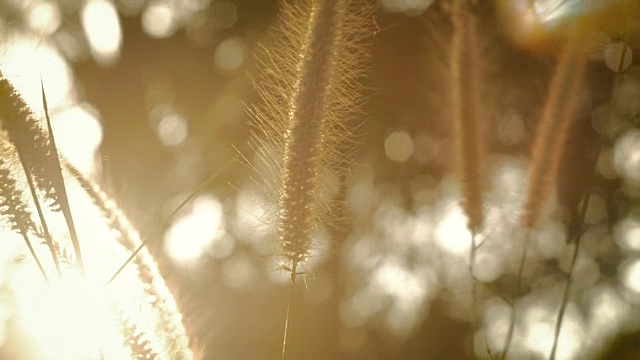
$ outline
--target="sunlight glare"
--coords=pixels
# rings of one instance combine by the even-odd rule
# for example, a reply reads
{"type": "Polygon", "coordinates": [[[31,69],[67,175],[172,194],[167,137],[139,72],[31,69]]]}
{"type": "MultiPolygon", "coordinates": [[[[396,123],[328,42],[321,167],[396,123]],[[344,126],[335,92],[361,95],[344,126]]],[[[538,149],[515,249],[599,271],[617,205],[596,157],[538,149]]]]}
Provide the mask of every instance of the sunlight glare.
{"type": "Polygon", "coordinates": [[[631,130],[618,139],[614,147],[614,164],[619,174],[628,181],[635,183],[640,182],[640,130],[631,130]]]}
{"type": "Polygon", "coordinates": [[[640,251],[640,221],[634,217],[628,216],[617,223],[614,229],[614,239],[618,245],[633,251],[640,251]]]}
{"type": "Polygon", "coordinates": [[[449,199],[449,205],[446,207],[444,216],[436,226],[435,231],[435,239],[437,244],[444,250],[456,256],[464,256],[470,251],[471,238],[471,234],[467,227],[467,218],[462,209],[456,201],[449,199]]]}
{"type": "Polygon", "coordinates": [[[505,32],[518,46],[535,52],[553,49],[555,44],[554,38],[561,34],[566,33],[566,25],[572,20],[587,14],[593,14],[615,2],[614,0],[602,1],[558,0],[498,0],[498,12],[506,27],[505,32]]]}
{"type": "Polygon", "coordinates": [[[616,331],[625,319],[630,310],[629,306],[621,297],[619,291],[612,286],[608,285],[601,285],[593,289],[589,290],[588,299],[590,300],[589,315],[589,328],[597,334],[607,334],[616,331]]]}
{"type": "Polygon", "coordinates": [[[106,0],[89,0],[84,7],[81,15],[82,25],[91,49],[91,53],[94,59],[98,64],[106,66],[114,64],[118,60],[122,44],[122,31],[117,11],[113,3],[106,0]]]}
{"type": "Polygon", "coordinates": [[[484,308],[483,321],[486,325],[485,330],[488,344],[490,348],[496,351],[503,351],[505,340],[509,330],[510,320],[512,310],[511,306],[502,299],[495,297],[486,301],[484,308]]]}
{"type": "Polygon", "coordinates": [[[14,272],[11,280],[16,300],[17,314],[16,318],[20,327],[28,334],[32,336],[43,359],[75,359],[98,358],[97,349],[101,349],[112,358],[126,358],[127,354],[121,344],[121,340],[115,335],[119,333],[118,326],[111,315],[113,314],[102,286],[82,279],[78,273],[66,272],[64,281],[53,286],[47,285],[34,267],[29,270],[14,272]]]}
{"type": "Polygon", "coordinates": [[[603,52],[605,65],[611,70],[617,72],[620,65],[620,70],[623,71],[631,65],[632,61],[633,53],[632,49],[623,42],[616,42],[606,45],[603,52]],[[624,58],[621,65],[620,60],[622,55],[624,49],[624,58]]]}
{"type": "Polygon", "coordinates": [[[576,8],[580,2],[579,0],[538,0],[533,2],[533,11],[535,15],[541,23],[551,23],[557,21],[561,18],[576,12],[576,8]]]}
{"type": "Polygon", "coordinates": [[[256,270],[249,259],[242,257],[233,257],[226,260],[222,268],[225,283],[230,287],[241,290],[248,290],[252,288],[257,278],[256,270]]]}
{"type": "Polygon", "coordinates": [[[177,26],[174,11],[166,2],[155,2],[148,5],[141,16],[142,28],[146,34],[153,38],[166,38],[172,36],[177,29],[177,26]]]}
{"type": "Polygon", "coordinates": [[[640,259],[634,259],[629,263],[622,266],[623,269],[621,273],[622,281],[626,288],[633,292],[637,295],[640,295],[640,259]]]}
{"type": "Polygon", "coordinates": [[[408,15],[419,15],[423,13],[435,0],[379,0],[384,10],[390,12],[394,13],[398,12],[402,12],[408,15]]]}
{"type": "Polygon", "coordinates": [[[372,284],[377,291],[389,294],[399,301],[410,303],[421,302],[425,297],[428,291],[427,287],[428,283],[418,277],[397,264],[392,262],[387,262],[376,269],[372,276],[372,284]]]}
{"type": "Polygon", "coordinates": [[[239,69],[244,62],[247,54],[247,50],[244,41],[240,38],[230,38],[221,42],[216,48],[214,55],[214,61],[216,66],[223,72],[228,72],[239,69]]]}
{"type": "Polygon", "coordinates": [[[165,250],[171,259],[175,262],[184,265],[189,265],[194,263],[208,250],[212,243],[221,237],[224,233],[224,229],[223,206],[217,198],[211,195],[201,195],[195,199],[189,212],[176,220],[173,223],[165,235],[165,250]]]}
{"type": "Polygon", "coordinates": [[[67,160],[84,174],[91,175],[94,170],[96,153],[102,141],[102,126],[96,116],[97,111],[88,105],[84,106],[76,106],[66,109],[62,112],[56,114],[52,121],[52,125],[56,140],[56,144],[60,153],[64,155],[67,160]]]}
{"type": "Polygon", "coordinates": [[[473,273],[478,280],[480,281],[489,283],[494,281],[503,274],[505,265],[503,258],[498,256],[494,252],[486,251],[479,250],[476,256],[475,265],[473,273]]]}
{"type": "Polygon", "coordinates": [[[52,1],[40,1],[33,4],[27,15],[30,28],[39,33],[49,35],[53,34],[59,27],[61,23],[61,13],[56,3],[52,1]]]}
{"type": "Polygon", "coordinates": [[[535,243],[534,244],[537,254],[544,259],[551,259],[560,255],[565,249],[565,244],[567,236],[567,228],[560,222],[552,222],[554,221],[543,224],[536,232],[533,239],[535,243]]]}
{"type": "Polygon", "coordinates": [[[41,83],[41,78],[45,87],[48,106],[50,110],[60,107],[70,102],[72,83],[72,73],[64,57],[51,45],[39,38],[20,35],[11,38],[3,50],[2,71],[5,76],[14,86],[26,102],[36,114],[43,114],[41,83]]]}
{"type": "Polygon", "coordinates": [[[182,115],[175,113],[170,113],[162,118],[157,125],[156,129],[159,139],[164,146],[169,147],[175,147],[184,143],[188,135],[188,124],[186,120],[182,115]]]}
{"type": "MultiPolygon", "coordinates": [[[[543,356],[547,356],[552,346],[555,332],[554,329],[554,322],[550,322],[549,319],[554,319],[556,315],[555,309],[534,305],[526,311],[523,315],[526,326],[526,331],[525,339],[526,345],[530,350],[543,356]]],[[[556,354],[556,359],[573,359],[576,354],[580,349],[581,343],[582,331],[577,321],[575,310],[570,303],[567,308],[567,312],[565,313],[556,354]]]]}

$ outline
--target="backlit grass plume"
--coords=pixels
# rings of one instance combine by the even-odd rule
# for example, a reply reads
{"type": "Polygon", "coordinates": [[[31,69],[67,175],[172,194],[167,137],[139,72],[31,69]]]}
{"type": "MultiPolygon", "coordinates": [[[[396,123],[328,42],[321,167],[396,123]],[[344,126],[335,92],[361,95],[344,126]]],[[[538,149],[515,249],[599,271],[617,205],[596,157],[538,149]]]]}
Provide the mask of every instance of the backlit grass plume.
{"type": "MultiPolygon", "coordinates": [[[[67,162],[65,167],[78,182],[98,209],[115,235],[117,242],[125,248],[128,253],[137,253],[131,260],[131,264],[127,270],[137,272],[137,279],[144,284],[143,290],[151,306],[158,312],[157,329],[162,335],[163,343],[161,349],[175,352],[173,359],[193,359],[189,345],[190,341],[182,323],[182,317],[178,311],[178,305],[162,277],[157,265],[146,247],[140,247],[143,241],[138,233],[114,201],[103,192],[98,185],[83,176],[80,171],[67,162]]],[[[117,286],[121,276],[126,276],[125,268],[120,268],[115,276],[109,277],[108,287],[117,286]]],[[[128,324],[127,328],[129,329],[136,324],[128,324]]],[[[124,309],[119,312],[124,315],[124,309]]]]}
{"type": "Polygon", "coordinates": [[[585,24],[579,23],[569,35],[559,57],[537,128],[532,150],[532,156],[529,177],[529,183],[521,221],[523,226],[529,229],[535,228],[540,222],[556,178],[563,149],[575,116],[575,111],[579,103],[584,74],[587,66],[590,44],[588,40],[588,32],[585,24]]]}
{"type": "MultiPolygon", "coordinates": [[[[276,198],[277,208],[275,212],[278,242],[282,256],[281,266],[291,271],[291,290],[295,285],[296,274],[301,264],[308,258],[312,244],[312,234],[318,225],[335,214],[330,192],[323,184],[323,180],[347,168],[354,122],[361,115],[360,106],[362,101],[360,80],[365,75],[368,50],[367,41],[372,38],[371,25],[372,7],[364,0],[308,0],[284,2],[281,6],[279,24],[274,30],[274,42],[264,49],[261,58],[262,74],[256,85],[264,103],[251,109],[254,129],[253,145],[258,152],[263,165],[256,166],[259,170],[277,178],[276,182],[268,185],[270,194],[276,198]]],[[[282,354],[284,359],[288,330],[288,313],[282,354]]]]}
{"type": "Polygon", "coordinates": [[[0,94],[0,103],[13,109],[3,108],[0,120],[0,192],[0,254],[9,261],[5,277],[12,300],[9,304],[1,303],[13,314],[18,333],[26,337],[23,342],[30,344],[30,349],[24,349],[27,357],[33,355],[39,359],[113,359],[157,359],[190,360],[195,358],[176,302],[150,253],[143,248],[130,264],[107,286],[107,282],[119,266],[141,242],[140,237],[114,202],[94,183],[71,166],[60,169],[52,138],[45,136],[27,105],[16,100],[20,97],[7,80],[1,79],[3,90],[0,94]],[[69,261],[69,247],[75,248],[65,217],[60,216],[58,206],[38,207],[39,219],[48,219],[50,246],[31,243],[27,235],[34,234],[41,238],[43,225],[36,222],[35,206],[50,195],[41,184],[63,182],[66,194],[55,201],[65,202],[76,221],[77,239],[81,239],[86,261],[86,273],[78,261],[69,261]],[[62,261],[61,276],[51,277],[54,264],[47,255],[50,251],[62,261]],[[39,184],[30,203],[23,194],[33,183],[39,184]],[[16,245],[25,240],[34,261],[22,255],[27,249],[16,245]],[[43,151],[47,157],[56,157],[54,165],[42,159],[43,151]],[[19,119],[7,120],[7,116],[24,116],[19,119]],[[36,269],[52,280],[46,282],[36,269]],[[55,166],[59,175],[56,181],[55,166]]]}
{"type": "Polygon", "coordinates": [[[372,9],[366,1],[335,0],[317,1],[288,1],[282,4],[278,26],[273,31],[274,42],[263,49],[261,60],[262,73],[256,85],[264,103],[250,109],[253,119],[253,143],[260,156],[263,165],[257,165],[258,170],[278,178],[274,184],[267,184],[277,201],[276,222],[279,242],[286,265],[294,269],[309,256],[312,232],[321,221],[332,214],[332,203],[321,181],[337,171],[344,171],[349,163],[353,124],[361,115],[360,106],[362,101],[360,79],[366,74],[368,53],[367,39],[372,37],[370,30],[372,9]]]}

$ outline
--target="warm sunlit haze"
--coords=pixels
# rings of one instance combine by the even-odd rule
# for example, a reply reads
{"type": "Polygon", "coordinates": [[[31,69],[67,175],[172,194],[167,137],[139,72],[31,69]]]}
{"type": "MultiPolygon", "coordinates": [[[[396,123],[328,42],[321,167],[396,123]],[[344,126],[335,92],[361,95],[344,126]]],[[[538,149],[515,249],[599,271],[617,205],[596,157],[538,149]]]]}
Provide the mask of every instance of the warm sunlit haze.
{"type": "Polygon", "coordinates": [[[317,0],[84,0],[78,1],[0,0],[0,77],[12,85],[30,109],[42,134],[48,134],[43,90],[84,266],[83,272],[66,215],[30,171],[29,159],[11,127],[11,95],[0,94],[0,281],[0,360],[281,359],[285,316],[289,333],[284,359],[633,359],[640,356],[640,60],[640,5],[634,0],[371,0],[367,11],[349,13],[349,0],[333,0],[337,20],[324,27],[316,25],[317,0]],[[312,42],[326,31],[325,40],[341,44],[317,61],[336,61],[309,76],[320,84],[328,77],[329,106],[320,104],[319,124],[286,127],[296,111],[312,42]],[[285,250],[282,219],[303,217],[284,213],[286,201],[304,201],[304,184],[284,185],[288,166],[312,175],[313,197],[299,208],[314,215],[299,266],[285,250]],[[289,163],[292,133],[318,131],[316,148],[331,153],[311,170],[289,163]],[[546,113],[551,115],[549,153],[537,167],[533,165],[546,113]],[[477,134],[457,122],[456,114],[478,118],[477,134]],[[467,159],[482,161],[477,178],[469,178],[464,164],[467,159]],[[480,221],[472,217],[469,194],[478,188],[480,221]],[[22,230],[15,216],[26,212],[34,226],[22,230]],[[460,136],[477,135],[481,145],[468,149],[460,136]],[[27,179],[32,179],[46,225],[42,221],[27,179]],[[143,241],[146,246],[112,279],[114,275],[143,241]],[[528,194],[533,181],[541,181],[540,196],[528,194]],[[352,74],[340,74],[352,63],[360,65],[352,74]],[[472,106],[455,102],[460,99],[479,99],[472,106]],[[532,212],[539,215],[531,224],[522,219],[532,212]],[[475,84],[460,74],[481,79],[475,84]]]}

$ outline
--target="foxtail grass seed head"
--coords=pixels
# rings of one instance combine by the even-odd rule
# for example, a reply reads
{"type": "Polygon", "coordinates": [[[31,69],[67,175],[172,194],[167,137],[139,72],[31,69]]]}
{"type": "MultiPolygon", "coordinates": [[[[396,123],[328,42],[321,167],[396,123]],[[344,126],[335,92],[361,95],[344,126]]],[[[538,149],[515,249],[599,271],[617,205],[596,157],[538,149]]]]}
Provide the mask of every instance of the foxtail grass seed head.
{"type": "Polygon", "coordinates": [[[475,232],[480,231],[483,223],[483,196],[484,180],[483,176],[484,158],[483,117],[483,113],[481,97],[482,72],[482,57],[480,53],[476,22],[468,0],[454,0],[452,8],[452,20],[454,29],[451,50],[451,103],[453,116],[456,152],[457,173],[463,196],[463,207],[468,219],[468,228],[475,232]]]}
{"type": "Polygon", "coordinates": [[[370,22],[371,6],[365,1],[326,0],[285,2],[281,9],[280,25],[274,30],[274,43],[268,48],[264,48],[261,58],[262,75],[256,86],[263,100],[262,104],[250,109],[254,122],[253,145],[258,150],[267,171],[279,174],[277,182],[269,186],[277,201],[276,220],[278,239],[284,259],[291,268],[309,257],[312,233],[318,224],[331,217],[334,207],[332,200],[325,197],[321,179],[330,173],[344,171],[348,165],[354,121],[361,115],[360,106],[362,101],[360,80],[365,76],[370,22]]]}
{"type": "Polygon", "coordinates": [[[588,40],[588,29],[580,22],[567,38],[555,68],[550,87],[537,127],[536,134],[533,144],[529,178],[529,183],[521,220],[523,226],[530,229],[535,228],[540,222],[553,188],[553,184],[557,175],[563,148],[573,121],[575,117],[575,111],[579,101],[584,74],[586,70],[590,46],[588,40]]]}

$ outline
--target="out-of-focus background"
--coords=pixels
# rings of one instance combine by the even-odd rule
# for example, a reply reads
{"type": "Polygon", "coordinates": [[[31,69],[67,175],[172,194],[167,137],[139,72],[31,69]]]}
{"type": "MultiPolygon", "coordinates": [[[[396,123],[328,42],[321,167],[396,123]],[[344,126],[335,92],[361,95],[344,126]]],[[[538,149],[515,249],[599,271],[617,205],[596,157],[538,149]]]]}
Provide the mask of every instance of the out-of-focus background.
{"type": "MultiPolygon", "coordinates": [[[[14,83],[34,110],[42,116],[40,77],[46,92],[56,137],[63,154],[87,174],[99,180],[139,229],[177,295],[189,328],[208,359],[279,359],[288,293],[287,273],[277,268],[274,232],[262,220],[272,204],[260,194],[260,177],[245,163],[253,161],[246,105],[260,102],[250,80],[260,75],[254,55],[276,18],[277,3],[267,0],[1,0],[0,5],[0,70],[14,83]],[[169,214],[209,176],[217,176],[169,222],[169,214]]],[[[533,23],[523,0],[478,1],[479,33],[483,42],[489,157],[485,231],[481,235],[475,277],[481,282],[480,323],[475,339],[477,356],[489,357],[503,348],[509,325],[517,271],[526,233],[517,223],[527,179],[529,149],[555,61],[564,21],[589,14],[608,18],[609,25],[597,30],[576,123],[568,141],[555,195],[543,224],[532,237],[517,305],[518,313],[510,356],[515,359],[546,359],[553,339],[553,330],[574,245],[567,241],[575,226],[572,214],[592,172],[591,160],[600,149],[586,224],[558,350],[558,359],[631,359],[640,354],[640,66],[635,55],[640,52],[640,15],[620,12],[620,1],[535,0],[533,23]],[[623,47],[622,73],[615,77],[623,47]]],[[[471,281],[467,268],[470,241],[453,171],[452,134],[447,105],[447,52],[451,30],[447,0],[380,0],[371,23],[373,45],[364,121],[356,130],[360,147],[342,193],[347,214],[341,226],[318,229],[306,279],[296,297],[296,315],[291,322],[291,355],[300,359],[469,359],[469,296],[471,281]]]]}

